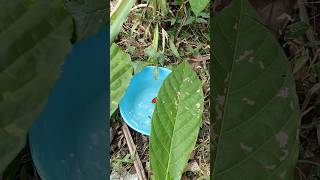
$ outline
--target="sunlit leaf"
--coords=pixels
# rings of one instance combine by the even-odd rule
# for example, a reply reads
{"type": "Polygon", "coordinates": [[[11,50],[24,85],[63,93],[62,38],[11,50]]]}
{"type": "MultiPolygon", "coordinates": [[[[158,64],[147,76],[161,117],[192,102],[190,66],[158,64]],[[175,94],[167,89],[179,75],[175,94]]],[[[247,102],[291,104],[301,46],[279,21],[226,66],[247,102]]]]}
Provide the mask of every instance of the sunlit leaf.
{"type": "Polygon", "coordinates": [[[171,51],[176,58],[180,59],[181,58],[177,48],[174,43],[174,42],[173,38],[170,38],[169,41],[169,46],[171,51]]]}
{"type": "Polygon", "coordinates": [[[180,180],[182,174],[189,158],[191,152],[195,145],[200,126],[204,103],[204,99],[202,90],[201,83],[196,74],[186,60],[176,68],[173,71],[165,80],[158,94],[158,100],[153,114],[150,141],[150,157],[151,171],[155,180],[167,180],[169,179],[180,180]]]}
{"type": "Polygon", "coordinates": [[[114,40],[120,31],[121,31],[123,23],[126,21],[127,17],[130,13],[131,9],[135,3],[137,1],[135,0],[120,0],[116,6],[116,8],[112,13],[111,17],[110,18],[110,46],[114,41],[114,40]]]}
{"type": "Polygon", "coordinates": [[[192,10],[196,16],[207,7],[210,1],[211,0],[189,0],[190,5],[192,10]]]}
{"type": "Polygon", "coordinates": [[[132,76],[132,67],[131,60],[130,56],[114,43],[113,43],[111,47],[110,48],[110,117],[114,112],[117,108],[119,103],[125,92],[129,84],[130,80],[132,76]]]}

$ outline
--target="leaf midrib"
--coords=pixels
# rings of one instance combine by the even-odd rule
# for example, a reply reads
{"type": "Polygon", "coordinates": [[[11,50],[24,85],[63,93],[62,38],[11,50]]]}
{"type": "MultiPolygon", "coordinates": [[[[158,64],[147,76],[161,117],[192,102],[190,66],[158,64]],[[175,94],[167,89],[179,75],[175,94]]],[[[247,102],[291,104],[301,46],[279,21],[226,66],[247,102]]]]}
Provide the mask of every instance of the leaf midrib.
{"type": "MultiPolygon", "coordinates": [[[[175,130],[177,117],[178,113],[178,108],[180,107],[177,107],[177,110],[175,114],[175,120],[173,126],[174,124],[173,131],[170,141],[171,141],[170,143],[169,152],[169,157],[167,162],[167,166],[165,167],[167,167],[166,172],[165,180],[167,180],[169,173],[169,169],[171,160],[172,144],[173,146],[172,142],[174,142],[172,140],[175,136],[175,130]]],[[[180,102],[180,95],[177,99],[178,103],[177,103],[179,106],[180,102]]],[[[180,90],[182,83],[180,84],[178,89],[180,90]]],[[[172,74],[175,78],[176,81],[176,77],[174,73],[172,74]]],[[[183,76],[185,72],[183,70],[183,76]]]]}
{"type": "MultiPolygon", "coordinates": [[[[178,106],[177,104],[177,110],[175,115],[175,119],[174,124],[173,131],[170,141],[171,139],[169,151],[169,156],[168,160],[167,165],[165,180],[167,180],[169,173],[171,158],[171,155],[173,143],[172,139],[174,139],[176,132],[175,130],[176,126],[176,122],[178,114],[180,108],[179,103],[180,105],[180,100],[181,96],[182,95],[178,96],[177,101],[178,106]]],[[[185,67],[187,65],[184,65],[182,69],[183,71],[181,72],[183,72],[181,77],[182,77],[183,80],[183,76],[184,78],[186,72],[185,67]]],[[[178,86],[179,93],[184,82],[182,79],[182,83],[178,86]]],[[[176,78],[175,74],[171,74],[174,75],[175,80],[177,80],[177,76],[176,78]]]]}
{"type": "Polygon", "coordinates": [[[230,74],[230,78],[228,80],[228,85],[227,90],[224,107],[223,109],[223,113],[219,133],[219,137],[217,142],[217,146],[216,150],[217,150],[214,160],[213,171],[213,176],[216,176],[215,173],[217,161],[216,160],[218,156],[219,152],[219,146],[222,135],[221,137],[221,129],[223,129],[224,120],[225,116],[226,108],[228,105],[229,93],[232,80],[233,70],[236,57],[236,53],[238,50],[239,37],[242,17],[243,9],[243,2],[244,1],[240,0],[241,2],[239,16],[240,17],[239,19],[237,32],[236,36],[236,40],[234,50],[233,52],[234,54],[233,58],[232,63],[230,74]]]}

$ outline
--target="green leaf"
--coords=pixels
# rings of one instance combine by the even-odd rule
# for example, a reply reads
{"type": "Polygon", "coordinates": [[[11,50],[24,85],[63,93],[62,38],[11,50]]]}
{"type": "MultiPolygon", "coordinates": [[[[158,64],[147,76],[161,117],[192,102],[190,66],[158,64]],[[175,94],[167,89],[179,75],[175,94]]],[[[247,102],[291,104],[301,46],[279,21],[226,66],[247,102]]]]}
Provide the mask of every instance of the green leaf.
{"type": "Polygon", "coordinates": [[[205,19],[209,19],[210,17],[210,15],[209,14],[204,12],[201,12],[197,15],[200,17],[204,18],[205,19]]]}
{"type": "Polygon", "coordinates": [[[182,5],[183,4],[183,0],[174,0],[173,4],[176,5],[182,5]]]}
{"type": "Polygon", "coordinates": [[[111,47],[110,48],[110,117],[114,112],[117,108],[119,103],[125,92],[129,84],[130,80],[132,76],[132,67],[131,60],[130,56],[114,43],[113,43],[111,47]]]}
{"type": "Polygon", "coordinates": [[[144,55],[148,57],[150,59],[155,58],[157,52],[153,46],[153,45],[150,46],[144,49],[144,55]]]}
{"type": "Polygon", "coordinates": [[[298,100],[295,89],[295,83],[288,60],[283,50],[269,31],[259,20],[254,9],[247,0],[235,0],[225,9],[212,18],[212,44],[214,44],[212,56],[213,60],[211,68],[212,75],[214,103],[212,107],[214,111],[212,115],[214,127],[212,131],[216,136],[211,144],[211,150],[212,166],[211,179],[218,180],[257,180],[294,179],[293,175],[298,154],[298,137],[297,133],[300,118],[298,100]]]}
{"type": "Polygon", "coordinates": [[[209,22],[205,19],[201,18],[196,18],[195,21],[197,23],[207,23],[209,22]]]}
{"type": "Polygon", "coordinates": [[[140,72],[144,69],[144,67],[149,65],[151,64],[144,61],[133,61],[132,64],[133,64],[133,68],[134,74],[136,74],[140,72]]]}
{"type": "Polygon", "coordinates": [[[0,19],[0,104],[0,176],[5,168],[16,156],[25,145],[27,132],[38,115],[42,110],[60,72],[60,68],[71,46],[70,40],[72,36],[73,26],[71,17],[64,9],[62,0],[35,0],[31,1],[21,0],[11,1],[1,4],[0,19]]]}
{"type": "Polygon", "coordinates": [[[318,162],[318,165],[314,165],[311,172],[309,176],[309,179],[307,180],[319,180],[320,176],[320,165],[318,162]]]}
{"type": "Polygon", "coordinates": [[[153,114],[150,141],[150,159],[151,171],[155,180],[167,180],[169,179],[180,180],[182,174],[189,158],[189,156],[195,145],[200,126],[204,103],[204,99],[200,80],[186,60],[175,69],[165,80],[158,94],[158,100],[153,114]]]}
{"type": "Polygon", "coordinates": [[[173,37],[172,39],[171,37],[169,40],[169,46],[171,51],[176,58],[180,59],[181,58],[177,48],[176,47],[174,43],[173,37]]]}
{"type": "Polygon", "coordinates": [[[102,26],[107,24],[107,1],[103,0],[66,0],[65,3],[67,9],[72,15],[74,19],[75,25],[75,40],[78,41],[90,36],[96,33],[100,30],[102,26]]]}
{"type": "Polygon", "coordinates": [[[192,10],[196,16],[198,16],[200,12],[204,10],[208,5],[210,1],[211,0],[189,0],[189,4],[190,4],[192,10]]]}
{"type": "Polygon", "coordinates": [[[286,31],[285,34],[285,40],[294,39],[299,37],[305,34],[305,33],[309,28],[310,26],[306,23],[301,21],[297,21],[299,22],[296,22],[288,26],[286,31]]]}
{"type": "Polygon", "coordinates": [[[111,16],[110,19],[110,46],[114,41],[114,40],[120,31],[121,31],[123,23],[126,21],[127,17],[130,13],[131,9],[135,3],[137,1],[135,0],[120,0],[117,5],[115,10],[113,11],[111,16]]]}

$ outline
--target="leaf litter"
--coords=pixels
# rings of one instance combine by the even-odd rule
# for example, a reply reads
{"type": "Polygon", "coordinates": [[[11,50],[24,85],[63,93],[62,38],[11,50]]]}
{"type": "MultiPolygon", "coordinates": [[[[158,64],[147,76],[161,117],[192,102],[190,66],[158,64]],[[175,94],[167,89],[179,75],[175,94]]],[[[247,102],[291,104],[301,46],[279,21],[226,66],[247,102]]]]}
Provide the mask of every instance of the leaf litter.
{"type": "MultiPolygon", "coordinates": [[[[210,122],[209,118],[210,108],[210,104],[209,100],[210,92],[209,60],[209,27],[207,22],[197,23],[194,15],[189,9],[189,4],[185,3],[181,7],[174,4],[175,0],[168,0],[169,14],[165,17],[151,15],[151,9],[143,8],[138,8],[133,11],[124,25],[123,32],[120,32],[117,44],[127,51],[130,55],[134,64],[139,61],[148,62],[148,55],[145,51],[147,48],[152,46],[153,30],[151,28],[153,24],[160,22],[159,27],[159,43],[158,53],[162,54],[157,59],[159,66],[164,66],[168,68],[174,67],[184,61],[189,61],[193,69],[197,74],[202,83],[205,100],[205,107],[202,119],[202,123],[195,148],[189,159],[189,163],[185,170],[183,177],[190,179],[209,179],[210,165],[209,148],[210,150],[210,122]],[[168,21],[176,21],[172,24],[168,21]]],[[[114,136],[113,140],[110,144],[110,162],[111,168],[110,172],[115,171],[120,171],[124,177],[127,171],[134,175],[135,171],[132,163],[123,163],[119,169],[115,168],[114,163],[117,159],[121,159],[130,153],[124,140],[121,129],[113,124],[119,124],[121,117],[117,111],[111,119],[111,123],[116,128],[112,128],[114,136]]],[[[129,128],[137,149],[136,149],[148,178],[151,176],[149,164],[149,137],[141,134],[129,128]]],[[[209,14],[208,8],[199,15],[205,16],[204,20],[208,21],[208,17],[203,14],[209,14]]],[[[194,108],[201,108],[196,103],[194,108]]],[[[191,81],[187,77],[184,81],[191,81]]],[[[179,92],[176,93],[179,97],[179,92]]]]}

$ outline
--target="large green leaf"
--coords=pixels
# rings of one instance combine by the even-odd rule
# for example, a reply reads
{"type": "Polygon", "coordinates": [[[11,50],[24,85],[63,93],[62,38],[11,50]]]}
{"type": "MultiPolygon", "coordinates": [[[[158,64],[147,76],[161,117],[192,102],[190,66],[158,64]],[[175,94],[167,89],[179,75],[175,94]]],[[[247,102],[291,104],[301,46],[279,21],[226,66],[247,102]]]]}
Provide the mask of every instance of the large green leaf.
{"type": "Polygon", "coordinates": [[[0,20],[0,121],[0,174],[24,146],[26,141],[26,135],[34,120],[45,105],[48,96],[58,76],[65,57],[71,46],[70,41],[73,29],[71,17],[65,12],[62,0],[16,0],[1,3],[0,20]]]}
{"type": "Polygon", "coordinates": [[[110,97],[110,117],[117,108],[119,103],[125,92],[129,84],[132,74],[133,69],[130,56],[114,43],[113,43],[111,47],[110,48],[110,97]]]}
{"type": "Polygon", "coordinates": [[[293,76],[286,56],[281,47],[266,27],[261,24],[253,8],[247,0],[233,0],[230,6],[212,18],[212,27],[213,61],[211,67],[213,88],[213,95],[215,102],[212,107],[215,112],[212,116],[214,120],[212,133],[216,134],[211,150],[212,166],[211,179],[218,180],[274,180],[279,179],[292,180],[298,153],[298,138],[297,133],[299,121],[299,109],[293,76]]]}
{"type": "Polygon", "coordinates": [[[127,17],[130,13],[132,6],[135,4],[136,0],[119,0],[118,4],[117,4],[116,8],[112,13],[110,20],[110,45],[113,43],[115,38],[121,30],[123,24],[127,18],[127,17]]]}
{"type": "Polygon", "coordinates": [[[179,65],[165,80],[158,94],[158,100],[153,114],[150,141],[150,157],[151,171],[155,180],[180,180],[182,174],[191,152],[196,142],[201,122],[204,100],[201,83],[197,76],[186,60],[185,62],[179,65]]]}
{"type": "Polygon", "coordinates": [[[105,0],[65,0],[65,4],[67,8],[67,9],[72,15],[74,19],[75,25],[75,40],[79,41],[80,40],[90,36],[96,33],[100,30],[102,26],[107,24],[107,16],[108,18],[107,9],[107,1],[105,0]]]}
{"type": "Polygon", "coordinates": [[[210,1],[211,0],[189,0],[190,5],[192,10],[195,14],[196,15],[197,15],[207,7],[210,1]]]}

